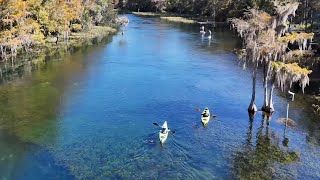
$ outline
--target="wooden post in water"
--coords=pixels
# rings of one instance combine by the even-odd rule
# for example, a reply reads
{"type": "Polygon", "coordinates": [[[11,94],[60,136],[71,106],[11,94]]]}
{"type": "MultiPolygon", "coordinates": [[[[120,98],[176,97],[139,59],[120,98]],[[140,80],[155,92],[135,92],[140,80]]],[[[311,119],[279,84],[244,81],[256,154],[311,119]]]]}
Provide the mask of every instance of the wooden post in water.
{"type": "Polygon", "coordinates": [[[287,108],[286,119],[285,126],[287,126],[287,123],[289,119],[288,120],[289,110],[289,101],[287,104],[287,108]]]}
{"type": "MultiPolygon", "coordinates": [[[[291,100],[291,101],[295,101],[294,100],[295,93],[294,93],[289,90],[288,93],[289,93],[289,97],[291,100]]],[[[288,101],[287,106],[287,115],[286,113],[287,117],[286,115],[286,122],[285,124],[287,127],[287,123],[289,119],[288,120],[289,110],[289,103],[290,101],[288,101]]]]}

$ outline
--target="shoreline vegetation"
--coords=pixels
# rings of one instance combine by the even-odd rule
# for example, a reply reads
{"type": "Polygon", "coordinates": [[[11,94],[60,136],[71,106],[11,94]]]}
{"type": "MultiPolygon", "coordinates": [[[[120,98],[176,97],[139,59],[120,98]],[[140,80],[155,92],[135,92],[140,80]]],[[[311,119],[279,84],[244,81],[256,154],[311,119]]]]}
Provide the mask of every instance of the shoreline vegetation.
{"type": "Polygon", "coordinates": [[[11,75],[17,74],[18,71],[26,64],[31,64],[31,69],[35,67],[37,63],[44,61],[46,57],[59,54],[63,55],[80,47],[97,43],[111,35],[116,33],[119,27],[124,26],[128,23],[128,19],[118,15],[114,5],[108,0],[96,0],[98,1],[88,0],[57,1],[49,0],[32,0],[28,1],[18,0],[14,2],[10,1],[0,1],[0,78],[1,82],[11,79],[11,75]]]}
{"type": "MultiPolygon", "coordinates": [[[[78,43],[85,43],[92,40],[93,39],[97,38],[101,39],[108,36],[113,34],[116,33],[117,29],[107,26],[93,26],[92,28],[87,31],[75,32],[70,34],[69,41],[70,45],[78,43]]],[[[51,43],[55,43],[53,42],[51,41],[51,43]]]]}
{"type": "Polygon", "coordinates": [[[0,61],[0,83],[12,80],[13,79],[20,74],[21,71],[28,69],[32,71],[38,67],[46,61],[47,57],[55,57],[60,58],[66,55],[74,52],[78,49],[86,46],[90,46],[95,44],[100,43],[105,39],[110,37],[115,34],[118,30],[115,28],[107,26],[94,26],[88,30],[84,31],[70,33],[69,37],[68,42],[61,41],[56,43],[56,37],[49,37],[44,41],[46,42],[44,45],[35,47],[32,52],[29,52],[23,55],[21,51],[14,57],[8,57],[8,61],[0,61]],[[29,68],[24,67],[28,66],[29,68]]]}
{"type": "Polygon", "coordinates": [[[161,15],[165,15],[162,13],[148,12],[131,12],[132,14],[140,16],[145,16],[160,17],[161,15]]]}
{"type": "MultiPolygon", "coordinates": [[[[201,21],[207,21],[213,18],[209,17],[201,16],[185,15],[173,13],[165,13],[147,12],[132,12],[130,13],[138,16],[151,17],[158,17],[162,20],[178,23],[193,24],[199,23],[201,21]]],[[[227,24],[227,22],[217,22],[215,23],[220,23],[227,24]]]]}

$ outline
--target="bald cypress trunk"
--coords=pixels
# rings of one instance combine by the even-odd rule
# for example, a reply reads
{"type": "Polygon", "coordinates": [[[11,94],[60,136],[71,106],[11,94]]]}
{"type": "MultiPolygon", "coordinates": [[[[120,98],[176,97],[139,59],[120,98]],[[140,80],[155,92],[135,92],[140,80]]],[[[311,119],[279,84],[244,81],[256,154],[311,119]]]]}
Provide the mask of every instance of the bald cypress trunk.
{"type": "Polygon", "coordinates": [[[266,111],[268,105],[267,98],[268,100],[267,95],[267,75],[266,64],[264,64],[264,69],[263,67],[264,75],[264,87],[263,85],[264,89],[264,98],[263,105],[261,109],[262,111],[266,111]]]}
{"type": "MultiPolygon", "coordinates": [[[[283,89],[287,82],[300,82],[302,88],[303,90],[309,81],[308,75],[312,72],[301,67],[296,63],[288,62],[288,57],[292,57],[292,50],[288,49],[288,44],[294,42],[298,43],[300,51],[306,50],[308,42],[312,40],[313,34],[300,33],[299,35],[290,34],[286,34],[287,30],[287,22],[289,17],[294,16],[299,4],[298,2],[294,1],[290,2],[272,1],[274,8],[274,15],[258,10],[254,8],[249,10],[248,14],[245,15],[244,18],[232,18],[230,21],[239,34],[244,40],[245,48],[239,52],[240,58],[248,63],[251,62],[257,66],[262,64],[264,69],[263,85],[264,91],[264,99],[262,109],[267,117],[269,117],[270,113],[274,111],[272,99],[275,83],[283,89]],[[276,63],[275,66],[272,66],[273,70],[277,74],[275,82],[271,82],[270,94],[268,88],[268,84],[271,67],[272,62],[276,63]]],[[[257,68],[254,69],[253,76],[253,85],[251,102],[248,108],[249,113],[257,111],[255,103],[256,74],[257,68]]],[[[304,22],[307,23],[307,10],[304,14],[304,22]]],[[[308,0],[304,0],[305,7],[308,3],[308,0]]]]}
{"type": "Polygon", "coordinates": [[[269,97],[269,112],[272,113],[274,112],[273,99],[273,94],[275,86],[275,85],[274,81],[271,86],[269,97]]]}
{"type": "Polygon", "coordinates": [[[274,113],[273,98],[273,94],[275,86],[276,79],[276,75],[274,74],[273,73],[271,80],[271,87],[269,92],[269,96],[268,103],[269,105],[267,109],[268,113],[270,113],[272,116],[273,111],[274,113]]]}
{"type": "Polygon", "coordinates": [[[257,69],[255,68],[252,75],[252,95],[250,104],[248,108],[248,112],[254,114],[257,110],[257,108],[255,102],[256,85],[256,77],[257,69]]]}
{"type": "Polygon", "coordinates": [[[267,113],[270,113],[270,105],[268,99],[269,101],[268,96],[268,77],[271,66],[271,62],[270,60],[265,64],[264,65],[264,102],[261,110],[267,113]]]}

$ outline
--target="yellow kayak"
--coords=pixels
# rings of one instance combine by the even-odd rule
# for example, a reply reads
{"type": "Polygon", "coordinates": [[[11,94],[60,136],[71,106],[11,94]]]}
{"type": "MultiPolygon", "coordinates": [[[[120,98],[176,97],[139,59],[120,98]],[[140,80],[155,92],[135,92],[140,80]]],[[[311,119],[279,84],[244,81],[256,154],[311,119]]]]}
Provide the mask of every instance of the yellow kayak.
{"type": "Polygon", "coordinates": [[[208,108],[205,108],[201,115],[201,121],[205,127],[209,122],[210,120],[210,112],[208,108]]]}

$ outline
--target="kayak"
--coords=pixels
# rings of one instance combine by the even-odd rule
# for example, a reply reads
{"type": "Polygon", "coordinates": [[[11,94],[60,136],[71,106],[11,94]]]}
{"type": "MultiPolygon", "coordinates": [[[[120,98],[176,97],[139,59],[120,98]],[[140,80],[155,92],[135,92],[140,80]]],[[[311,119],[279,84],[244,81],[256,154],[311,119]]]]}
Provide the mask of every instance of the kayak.
{"type": "Polygon", "coordinates": [[[162,128],[159,132],[159,138],[161,143],[164,143],[165,142],[167,138],[169,133],[169,129],[167,123],[167,122],[166,120],[162,126],[161,126],[162,128]]]}
{"type": "Polygon", "coordinates": [[[201,115],[201,121],[205,127],[209,122],[210,120],[210,112],[208,108],[205,108],[201,115]]]}

